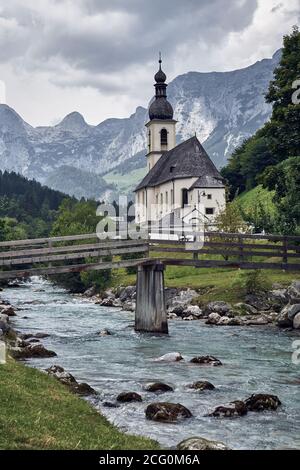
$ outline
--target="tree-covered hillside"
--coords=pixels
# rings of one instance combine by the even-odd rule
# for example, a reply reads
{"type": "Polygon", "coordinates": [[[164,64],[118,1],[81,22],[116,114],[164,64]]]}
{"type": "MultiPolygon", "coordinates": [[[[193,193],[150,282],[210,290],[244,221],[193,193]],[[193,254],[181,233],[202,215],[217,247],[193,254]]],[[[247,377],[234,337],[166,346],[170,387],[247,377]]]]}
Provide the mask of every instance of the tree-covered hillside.
{"type": "Polygon", "coordinates": [[[54,221],[57,216],[59,207],[63,200],[70,197],[62,193],[51,189],[33,180],[29,180],[15,173],[0,172],[0,239],[16,239],[40,237],[49,235],[54,221]]]}
{"type": "Polygon", "coordinates": [[[274,72],[274,78],[270,83],[266,96],[266,101],[274,106],[270,120],[250,138],[234,151],[227,166],[222,169],[222,173],[229,183],[230,195],[232,200],[236,195],[252,189],[260,183],[264,188],[274,191],[273,201],[278,212],[271,230],[289,234],[299,232],[300,216],[299,194],[300,190],[300,106],[299,99],[293,99],[297,93],[295,89],[300,76],[300,33],[298,28],[294,27],[292,33],[284,37],[281,62],[274,72]]]}

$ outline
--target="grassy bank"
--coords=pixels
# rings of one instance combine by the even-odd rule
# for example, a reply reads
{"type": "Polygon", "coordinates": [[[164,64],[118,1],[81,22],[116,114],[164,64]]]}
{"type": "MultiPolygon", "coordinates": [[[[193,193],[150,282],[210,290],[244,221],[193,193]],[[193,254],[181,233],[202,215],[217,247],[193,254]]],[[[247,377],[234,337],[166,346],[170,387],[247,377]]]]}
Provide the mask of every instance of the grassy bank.
{"type": "MultiPolygon", "coordinates": [[[[242,301],[241,294],[241,289],[236,284],[242,270],[231,268],[201,268],[173,266],[167,266],[165,273],[165,285],[168,287],[199,289],[201,294],[201,301],[206,302],[220,300],[234,303],[242,301]]],[[[292,281],[296,279],[300,280],[299,272],[288,272],[277,270],[262,270],[262,273],[268,284],[278,283],[283,286],[289,285],[292,281]]],[[[114,286],[123,285],[134,285],[136,280],[136,275],[128,275],[125,270],[119,270],[114,272],[113,277],[113,282],[114,286]]]]}
{"type": "Polygon", "coordinates": [[[123,434],[119,431],[85,401],[69,392],[65,387],[56,380],[39,371],[23,365],[10,359],[6,365],[0,365],[0,401],[1,405],[0,420],[0,449],[111,449],[158,449],[158,444],[150,439],[123,434]]]}

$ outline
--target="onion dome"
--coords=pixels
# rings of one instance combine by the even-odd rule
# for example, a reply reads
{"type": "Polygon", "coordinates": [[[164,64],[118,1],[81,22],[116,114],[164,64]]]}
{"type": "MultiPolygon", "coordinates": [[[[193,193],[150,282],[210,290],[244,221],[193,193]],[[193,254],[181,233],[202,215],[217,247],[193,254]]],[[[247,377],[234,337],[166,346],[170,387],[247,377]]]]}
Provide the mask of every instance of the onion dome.
{"type": "Polygon", "coordinates": [[[154,86],[155,86],[155,99],[151,104],[149,108],[149,116],[150,120],[156,119],[163,120],[168,120],[173,119],[173,110],[172,106],[167,99],[166,89],[168,85],[165,83],[166,79],[166,74],[162,71],[161,67],[162,59],[161,61],[161,54],[159,57],[159,71],[155,74],[154,78],[156,82],[154,86]]]}

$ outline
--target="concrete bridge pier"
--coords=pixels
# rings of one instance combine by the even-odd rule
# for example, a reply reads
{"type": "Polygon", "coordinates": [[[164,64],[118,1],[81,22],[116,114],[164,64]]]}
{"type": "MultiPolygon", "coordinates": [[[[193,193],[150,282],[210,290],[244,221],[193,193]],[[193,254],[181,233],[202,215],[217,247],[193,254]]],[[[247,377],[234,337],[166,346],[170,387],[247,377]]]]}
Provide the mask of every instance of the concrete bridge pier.
{"type": "Polygon", "coordinates": [[[157,262],[152,264],[142,265],[138,266],[137,281],[136,303],[135,322],[135,331],[153,332],[168,334],[168,329],[167,316],[165,304],[164,281],[164,267],[163,263],[157,262]]]}

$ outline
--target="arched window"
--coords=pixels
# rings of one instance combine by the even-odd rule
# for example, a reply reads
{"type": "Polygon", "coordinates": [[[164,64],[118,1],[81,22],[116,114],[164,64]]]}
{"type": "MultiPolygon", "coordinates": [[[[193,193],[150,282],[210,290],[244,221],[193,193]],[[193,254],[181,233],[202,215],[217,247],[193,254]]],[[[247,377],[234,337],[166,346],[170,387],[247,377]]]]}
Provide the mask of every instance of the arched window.
{"type": "Polygon", "coordinates": [[[188,190],[185,188],[183,188],[182,191],[182,207],[183,209],[185,205],[188,205],[188,190]]]}
{"type": "Polygon", "coordinates": [[[149,128],[148,137],[148,150],[150,153],[151,147],[151,131],[149,128]]]}
{"type": "Polygon", "coordinates": [[[160,134],[161,146],[167,146],[168,142],[168,133],[166,129],[161,129],[160,134]]]}

